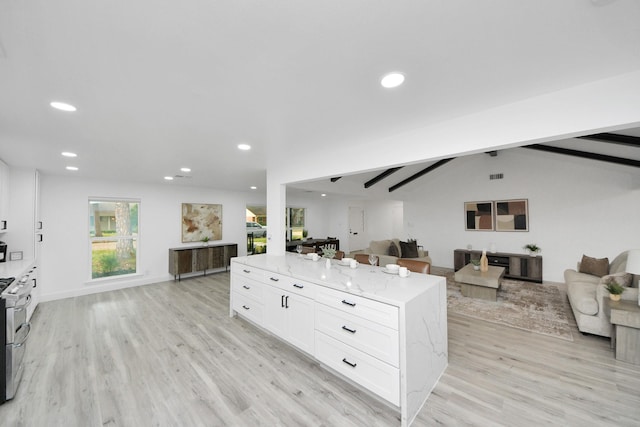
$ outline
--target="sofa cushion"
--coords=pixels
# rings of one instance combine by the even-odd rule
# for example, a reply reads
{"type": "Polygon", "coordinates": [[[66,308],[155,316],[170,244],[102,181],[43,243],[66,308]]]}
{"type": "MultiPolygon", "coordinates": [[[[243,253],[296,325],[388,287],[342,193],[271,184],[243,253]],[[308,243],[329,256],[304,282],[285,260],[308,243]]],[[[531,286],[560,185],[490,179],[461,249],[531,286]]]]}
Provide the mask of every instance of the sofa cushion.
{"type": "Polygon", "coordinates": [[[586,315],[597,315],[599,309],[597,300],[596,299],[596,292],[597,284],[586,282],[581,282],[573,282],[567,283],[567,292],[572,307],[576,309],[580,312],[586,315]]]}
{"type": "Polygon", "coordinates": [[[399,249],[398,248],[394,242],[391,242],[389,246],[387,254],[391,256],[399,257],[400,255],[399,249]]]}
{"type": "Polygon", "coordinates": [[[370,253],[382,255],[384,255],[388,253],[388,249],[391,242],[390,240],[380,240],[376,241],[371,241],[369,247],[370,253]]]}
{"type": "Polygon", "coordinates": [[[601,278],[599,283],[604,285],[608,284],[610,280],[612,280],[619,285],[625,287],[630,287],[632,283],[632,274],[623,272],[621,273],[617,273],[606,275],[601,278]]]}
{"type": "Polygon", "coordinates": [[[401,250],[402,258],[416,258],[420,255],[418,253],[417,242],[414,240],[410,240],[407,242],[400,241],[400,246],[401,250]]]}
{"type": "Polygon", "coordinates": [[[609,262],[608,258],[597,259],[589,256],[583,255],[580,265],[580,272],[590,274],[600,277],[609,274],[609,262]]]}

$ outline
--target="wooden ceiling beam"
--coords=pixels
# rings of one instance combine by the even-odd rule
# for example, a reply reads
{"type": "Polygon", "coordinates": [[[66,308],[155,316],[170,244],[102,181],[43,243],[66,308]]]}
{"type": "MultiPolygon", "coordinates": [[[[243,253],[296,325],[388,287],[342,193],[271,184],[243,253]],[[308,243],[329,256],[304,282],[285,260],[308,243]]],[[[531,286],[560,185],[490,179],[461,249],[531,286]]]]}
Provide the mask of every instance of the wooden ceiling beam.
{"type": "Polygon", "coordinates": [[[449,158],[440,160],[426,168],[420,171],[400,182],[389,188],[388,191],[391,192],[405,185],[426,174],[436,169],[454,159],[455,158],[449,158]]]}
{"type": "Polygon", "coordinates": [[[396,172],[401,169],[402,169],[402,165],[401,167],[396,167],[388,169],[370,180],[364,183],[364,187],[365,189],[370,187],[377,183],[388,176],[396,172]]]}
{"type": "Polygon", "coordinates": [[[595,160],[603,161],[628,166],[640,167],[640,161],[595,153],[586,152],[577,150],[555,147],[537,144],[522,147],[531,149],[548,152],[595,160]]]}
{"type": "Polygon", "coordinates": [[[577,138],[583,139],[594,140],[598,141],[636,147],[640,147],[640,137],[625,135],[616,134],[610,133],[601,133],[595,134],[582,136],[577,138]]]}

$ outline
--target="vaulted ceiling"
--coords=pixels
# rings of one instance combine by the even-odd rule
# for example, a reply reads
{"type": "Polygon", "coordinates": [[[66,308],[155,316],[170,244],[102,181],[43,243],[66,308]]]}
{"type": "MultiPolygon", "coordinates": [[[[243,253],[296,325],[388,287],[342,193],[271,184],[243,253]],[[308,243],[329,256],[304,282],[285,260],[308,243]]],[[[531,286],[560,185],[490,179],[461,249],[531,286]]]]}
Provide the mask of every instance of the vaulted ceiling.
{"type": "MultiPolygon", "coordinates": [[[[286,163],[287,153],[323,146],[336,149],[346,143],[365,144],[369,138],[393,135],[409,129],[640,69],[640,2],[629,0],[424,1],[372,2],[367,0],[307,2],[283,0],[205,1],[200,0],[162,1],[7,0],[0,3],[0,158],[14,167],[38,167],[43,173],[161,183],[164,176],[185,175],[173,183],[246,190],[253,185],[264,190],[268,160],[281,159],[286,163]],[[405,73],[407,83],[393,91],[379,86],[380,76],[394,70],[405,73]],[[65,101],[79,108],[74,114],[50,109],[50,101],[65,101]],[[79,156],[72,161],[60,156],[61,151],[75,151],[79,156]],[[246,153],[236,150],[240,142],[254,147],[246,153]],[[69,163],[80,168],[75,173],[64,170],[69,163]],[[191,167],[192,172],[181,174],[180,167],[191,167]]],[[[382,181],[387,185],[406,174],[428,165],[410,165],[382,181]]],[[[572,141],[549,145],[573,145],[572,141]]],[[[371,180],[379,171],[366,174],[371,180]]]]}

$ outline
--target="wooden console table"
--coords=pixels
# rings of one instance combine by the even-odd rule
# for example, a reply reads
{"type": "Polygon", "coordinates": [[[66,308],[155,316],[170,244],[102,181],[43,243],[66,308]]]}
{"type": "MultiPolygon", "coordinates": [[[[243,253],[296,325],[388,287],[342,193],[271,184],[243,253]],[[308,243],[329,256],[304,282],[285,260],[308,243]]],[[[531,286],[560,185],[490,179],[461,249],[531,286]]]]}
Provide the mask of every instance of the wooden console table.
{"type": "Polygon", "coordinates": [[[230,258],[237,256],[237,244],[214,244],[207,246],[185,247],[169,249],[169,273],[179,280],[182,273],[183,274],[198,272],[202,272],[206,275],[207,270],[219,269],[224,267],[226,271],[230,264],[230,258]]]}
{"type": "MultiPolygon", "coordinates": [[[[541,256],[532,256],[524,254],[504,253],[486,253],[489,265],[499,267],[505,267],[504,277],[509,278],[537,282],[542,284],[542,273],[543,261],[541,256]]],[[[480,259],[483,251],[475,250],[470,250],[456,249],[454,252],[454,270],[458,271],[470,262],[471,259],[480,259]]]]}
{"type": "Polygon", "coordinates": [[[611,345],[615,350],[615,359],[635,364],[640,364],[640,308],[637,301],[612,301],[608,298],[604,299],[605,312],[611,321],[613,328],[611,339],[611,345]]]}

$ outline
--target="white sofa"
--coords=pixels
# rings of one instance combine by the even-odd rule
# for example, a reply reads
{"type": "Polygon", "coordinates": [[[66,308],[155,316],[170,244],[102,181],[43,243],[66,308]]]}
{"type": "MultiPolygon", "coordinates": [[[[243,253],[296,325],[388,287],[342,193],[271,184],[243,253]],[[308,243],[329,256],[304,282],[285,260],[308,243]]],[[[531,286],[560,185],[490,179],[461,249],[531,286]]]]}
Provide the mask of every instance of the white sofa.
{"type": "MultiPolygon", "coordinates": [[[[612,329],[611,324],[603,309],[603,301],[609,298],[609,294],[604,285],[609,275],[616,274],[620,275],[625,273],[628,252],[623,252],[614,259],[609,265],[608,275],[601,277],[579,272],[581,264],[578,264],[578,271],[571,269],[567,269],[564,274],[568,298],[578,326],[581,332],[610,337],[612,329]]],[[[632,275],[631,286],[622,293],[621,298],[627,300],[638,301],[638,277],[632,275]]]]}
{"type": "Polygon", "coordinates": [[[377,240],[371,241],[368,248],[361,250],[352,251],[349,256],[352,257],[357,253],[374,254],[379,257],[379,265],[383,266],[387,264],[395,264],[398,258],[405,258],[427,262],[431,265],[431,259],[428,255],[428,251],[418,248],[418,257],[414,257],[410,258],[406,256],[403,256],[399,239],[388,239],[386,240],[377,240]],[[389,250],[392,244],[394,244],[398,255],[391,255],[389,250]]]}

